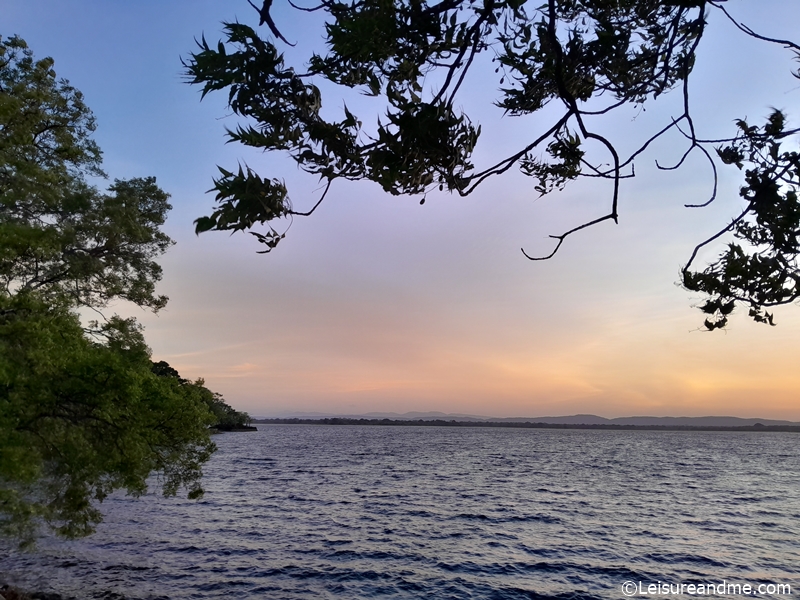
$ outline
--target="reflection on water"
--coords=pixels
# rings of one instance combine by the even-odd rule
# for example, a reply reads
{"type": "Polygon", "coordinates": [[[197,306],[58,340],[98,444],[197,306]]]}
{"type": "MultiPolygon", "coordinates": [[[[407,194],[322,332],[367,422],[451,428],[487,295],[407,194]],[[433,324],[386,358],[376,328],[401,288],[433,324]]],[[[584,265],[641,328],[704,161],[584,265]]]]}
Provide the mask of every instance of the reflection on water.
{"type": "Polygon", "coordinates": [[[2,569],[19,585],[84,598],[110,598],[110,592],[132,599],[247,598],[430,598],[443,599],[618,598],[624,581],[791,583],[794,592],[800,589],[800,478],[796,433],[524,430],[469,428],[318,426],[260,426],[260,432],[217,436],[219,450],[206,469],[206,497],[199,502],[150,496],[137,500],[121,497],[105,502],[106,520],[94,537],[74,543],[44,541],[37,555],[5,554],[2,569]]]}

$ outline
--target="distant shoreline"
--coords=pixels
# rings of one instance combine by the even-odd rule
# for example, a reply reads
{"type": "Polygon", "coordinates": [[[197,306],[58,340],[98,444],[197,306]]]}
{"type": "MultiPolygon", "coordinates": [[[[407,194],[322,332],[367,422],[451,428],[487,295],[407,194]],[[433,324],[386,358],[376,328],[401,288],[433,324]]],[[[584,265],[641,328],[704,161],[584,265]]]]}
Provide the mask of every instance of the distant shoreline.
{"type": "Polygon", "coordinates": [[[333,425],[388,426],[463,427],[505,428],[528,429],[563,429],[586,430],[621,430],[676,431],[720,431],[789,432],[800,433],[800,426],[768,425],[759,424],[740,426],[676,425],[641,425],[619,424],[561,424],[530,421],[519,422],[446,420],[442,419],[420,420],[349,418],[264,418],[252,420],[254,424],[274,424],[333,425]]]}

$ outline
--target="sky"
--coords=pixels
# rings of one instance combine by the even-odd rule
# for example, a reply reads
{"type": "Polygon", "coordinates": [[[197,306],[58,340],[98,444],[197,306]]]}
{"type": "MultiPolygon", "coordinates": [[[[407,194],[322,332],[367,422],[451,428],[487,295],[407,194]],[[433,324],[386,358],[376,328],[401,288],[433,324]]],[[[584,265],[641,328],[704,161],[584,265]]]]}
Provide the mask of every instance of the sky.
{"type": "MultiPolygon", "coordinates": [[[[720,172],[720,198],[707,209],[685,209],[683,204],[707,200],[712,185],[707,164],[694,157],[678,172],[660,172],[653,164],[677,159],[686,146],[678,135],[664,138],[636,164],[637,177],[622,184],[619,225],[608,222],[570,237],[551,261],[529,262],[519,250],[546,255],[553,247],[549,237],[608,211],[609,184],[580,180],[559,193],[539,198],[530,179],[514,172],[487,182],[469,198],[431,193],[423,207],[417,197],[392,197],[370,182],[336,184],[312,218],[294,220],[285,240],[270,255],[257,255],[258,245],[250,235],[213,232],[195,236],[192,220],[210,213],[214,198],[207,193],[218,165],[232,169],[241,160],[263,174],[285,180],[295,208],[311,207],[319,193],[318,182],[285,159],[224,143],[224,129],[236,123],[220,94],[201,101],[199,90],[186,83],[180,60],[195,49],[195,38],[219,39],[223,20],[256,24],[256,13],[245,0],[61,0],[0,0],[0,36],[23,36],[38,57],[53,56],[57,73],[83,92],[99,123],[96,135],[110,179],[155,175],[174,206],[164,230],[178,243],[160,260],[165,272],[159,288],[171,301],[158,315],[120,304],[109,309],[141,320],[155,360],[166,360],[186,378],[201,378],[232,405],[255,416],[425,411],[505,417],[528,417],[590,413],[608,417],[637,415],[676,416],[724,415],[800,420],[800,369],[795,368],[800,342],[800,307],[776,309],[777,328],[757,324],[738,313],[724,332],[703,332],[699,298],[678,287],[679,272],[694,247],[739,213],[739,173],[730,167],[720,172]]],[[[694,117],[702,137],[729,137],[736,117],[758,122],[774,107],[786,110],[795,126],[800,118],[800,82],[788,74],[798,66],[788,51],[746,38],[713,10],[691,86],[694,117]]],[[[499,86],[487,65],[480,65],[462,92],[463,109],[484,128],[475,161],[485,165],[536,136],[547,121],[541,114],[516,120],[491,105],[499,86]]],[[[651,106],[593,123],[597,130],[613,136],[621,149],[632,148],[681,111],[675,94],[651,106]]],[[[730,0],[728,9],[757,32],[780,38],[796,36],[800,5],[796,0],[730,0]]],[[[321,49],[320,21],[277,0],[273,13],[283,34],[299,47],[284,47],[288,58],[301,62],[311,48],[321,49]]],[[[341,105],[378,114],[374,103],[353,94],[324,101],[324,114],[341,119],[341,105]]]]}

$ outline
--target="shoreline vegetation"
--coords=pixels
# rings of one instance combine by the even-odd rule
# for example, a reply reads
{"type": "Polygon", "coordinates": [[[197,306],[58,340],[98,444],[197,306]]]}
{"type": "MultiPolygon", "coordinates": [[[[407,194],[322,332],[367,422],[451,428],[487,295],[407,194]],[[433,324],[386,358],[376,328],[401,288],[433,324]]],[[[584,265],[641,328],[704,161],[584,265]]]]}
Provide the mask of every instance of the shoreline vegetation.
{"type": "Polygon", "coordinates": [[[782,425],[764,425],[760,423],[742,426],[675,425],[655,425],[548,423],[532,421],[513,422],[491,421],[474,421],[434,419],[394,419],[340,418],[273,418],[253,419],[253,423],[263,424],[344,425],[381,426],[463,427],[542,429],[604,430],[691,431],[794,432],[800,434],[800,426],[782,425]]]}
{"type": "Polygon", "coordinates": [[[210,434],[217,434],[237,432],[243,432],[258,431],[257,427],[249,425],[233,426],[229,426],[217,425],[210,428],[210,434]]]}
{"type": "Polygon", "coordinates": [[[208,429],[248,427],[250,416],[229,406],[221,395],[206,388],[203,379],[185,380],[167,362],[154,362],[137,319],[108,314],[119,301],[158,313],[169,299],[155,291],[164,271],[156,260],[175,243],[162,229],[170,209],[169,195],[157,185],[155,176],[115,180],[103,189],[94,185],[108,178],[102,169],[102,152],[92,137],[97,124],[80,91],[55,74],[53,58],[37,59],[23,38],[0,36],[0,536],[32,548],[41,529],[70,540],[90,535],[103,518],[100,504],[117,489],[136,498],[154,487],[167,498],[183,492],[191,500],[202,497],[202,468],[216,449],[208,429]]]}

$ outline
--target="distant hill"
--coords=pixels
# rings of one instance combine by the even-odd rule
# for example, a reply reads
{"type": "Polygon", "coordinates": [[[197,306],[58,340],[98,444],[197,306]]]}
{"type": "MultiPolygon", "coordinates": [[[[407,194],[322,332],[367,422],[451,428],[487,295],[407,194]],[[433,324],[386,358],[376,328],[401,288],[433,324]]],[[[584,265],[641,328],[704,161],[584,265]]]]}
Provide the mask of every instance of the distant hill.
{"type": "Polygon", "coordinates": [[[527,417],[515,417],[501,418],[476,415],[432,411],[399,413],[389,412],[373,412],[362,414],[305,413],[299,412],[256,418],[256,422],[260,419],[280,418],[317,419],[333,418],[353,420],[367,419],[372,420],[388,419],[402,421],[428,421],[437,420],[467,422],[541,423],[559,425],[615,425],[655,427],[746,427],[758,424],[766,426],[800,426],[800,422],[757,418],[744,418],[727,416],[679,417],[666,417],[640,416],[609,418],[588,414],[563,416],[527,417]]]}
{"type": "Polygon", "coordinates": [[[728,427],[751,426],[755,425],[759,423],[766,426],[798,426],[800,423],[784,420],[763,419],[755,418],[744,418],[725,416],[681,417],[651,417],[643,416],[641,417],[627,417],[611,419],[611,423],[638,425],[690,426],[721,426],[728,427]]]}
{"type": "Polygon", "coordinates": [[[595,415],[580,414],[582,415],[528,418],[489,419],[493,421],[538,422],[552,424],[620,425],[686,427],[734,427],[753,426],[759,423],[766,426],[800,426],[800,422],[757,418],[745,418],[726,416],[680,417],[665,417],[643,416],[621,417],[609,419],[595,415]]]}

